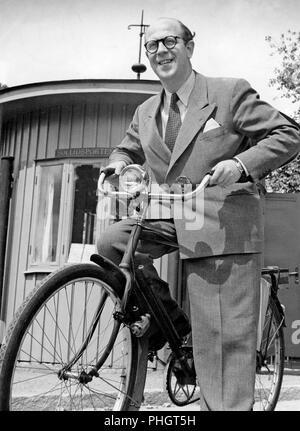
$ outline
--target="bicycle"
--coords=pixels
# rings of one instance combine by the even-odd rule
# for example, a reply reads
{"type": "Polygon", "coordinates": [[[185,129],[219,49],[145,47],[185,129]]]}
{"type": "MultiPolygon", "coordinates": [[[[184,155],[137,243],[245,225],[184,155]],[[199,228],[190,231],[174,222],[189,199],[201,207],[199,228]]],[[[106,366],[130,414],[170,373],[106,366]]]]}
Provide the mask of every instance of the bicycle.
{"type": "MultiPolygon", "coordinates": [[[[132,260],[143,225],[143,215],[137,205],[137,215],[123,259],[119,266],[97,254],[91,256],[92,263],[67,265],[46,277],[28,296],[17,312],[7,331],[0,353],[0,410],[89,410],[138,410],[142,403],[147,371],[148,360],[158,355],[156,351],[149,352],[149,338],[145,334],[150,323],[154,321],[168,343],[171,352],[166,365],[166,388],[172,402],[181,406],[197,401],[198,388],[193,360],[192,347],[187,336],[183,340],[162,304],[144,279],[142,268],[134,268],[132,260]],[[35,382],[30,394],[23,396],[31,382],[35,382]]],[[[284,312],[277,298],[277,292],[280,269],[270,268],[263,271],[263,275],[271,277],[271,286],[266,309],[266,317],[262,326],[260,347],[257,352],[257,375],[256,406],[263,410],[274,410],[278,398],[282,381],[284,357],[284,341],[283,336],[284,312]]],[[[105,175],[100,174],[99,189],[107,196],[119,194],[133,201],[144,193],[148,201],[163,196],[144,192],[144,183],[149,184],[149,179],[140,166],[132,165],[124,169],[123,181],[129,188],[122,192],[108,192],[103,189],[105,175]]],[[[188,199],[197,196],[209,182],[209,173],[197,188],[184,196],[188,199]]],[[[182,194],[172,194],[171,199],[182,199],[182,194]]],[[[161,241],[171,241],[162,235],[161,241]]]]}
{"type": "Polygon", "coordinates": [[[280,393],[284,371],[285,351],[284,334],[283,329],[286,325],[284,307],[280,302],[278,296],[279,285],[281,282],[281,275],[290,276],[289,269],[276,266],[271,267],[262,268],[262,277],[267,277],[269,280],[269,287],[267,296],[266,309],[264,320],[261,327],[261,336],[258,337],[259,348],[257,348],[255,397],[255,402],[261,404],[264,410],[270,411],[275,409],[280,393]],[[266,386],[268,383],[268,390],[266,393],[266,386]]]}

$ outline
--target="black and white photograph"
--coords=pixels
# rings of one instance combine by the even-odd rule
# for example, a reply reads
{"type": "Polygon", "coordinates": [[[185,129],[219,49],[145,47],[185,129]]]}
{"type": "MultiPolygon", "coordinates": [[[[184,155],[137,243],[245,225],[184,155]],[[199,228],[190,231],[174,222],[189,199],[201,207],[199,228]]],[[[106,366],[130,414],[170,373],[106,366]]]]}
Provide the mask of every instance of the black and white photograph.
{"type": "Polygon", "coordinates": [[[0,412],[59,412],[96,411],[102,425],[120,429],[160,426],[200,426],[205,412],[247,412],[253,418],[256,412],[300,412],[300,0],[0,0],[0,412]]]}

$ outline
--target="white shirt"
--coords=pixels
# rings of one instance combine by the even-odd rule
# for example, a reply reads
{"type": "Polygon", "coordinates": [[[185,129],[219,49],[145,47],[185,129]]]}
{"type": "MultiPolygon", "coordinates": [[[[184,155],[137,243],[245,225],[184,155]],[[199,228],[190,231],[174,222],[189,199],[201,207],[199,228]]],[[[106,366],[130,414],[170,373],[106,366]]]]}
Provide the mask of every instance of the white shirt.
{"type": "MultiPolygon", "coordinates": [[[[180,113],[182,124],[185,117],[188,108],[188,104],[191,93],[194,87],[195,81],[195,73],[193,70],[189,77],[181,87],[176,93],[177,93],[179,99],[177,103],[180,113]]],[[[171,96],[172,93],[168,92],[165,88],[163,102],[160,109],[161,113],[162,127],[162,134],[164,140],[165,138],[165,132],[168,119],[171,96]]]]}

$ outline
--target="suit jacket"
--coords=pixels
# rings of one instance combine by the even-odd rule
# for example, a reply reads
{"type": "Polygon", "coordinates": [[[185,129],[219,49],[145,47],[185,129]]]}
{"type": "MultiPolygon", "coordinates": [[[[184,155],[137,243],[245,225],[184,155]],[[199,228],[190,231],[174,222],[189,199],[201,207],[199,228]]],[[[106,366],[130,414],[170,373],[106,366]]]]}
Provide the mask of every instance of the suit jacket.
{"type": "Polygon", "coordinates": [[[128,163],[146,163],[154,180],[159,184],[171,185],[181,176],[187,177],[192,184],[199,184],[204,175],[218,162],[238,156],[248,170],[250,180],[224,188],[218,186],[205,188],[204,202],[194,202],[194,220],[184,210],[181,217],[174,217],[181,258],[189,258],[238,253],[254,253],[262,251],[263,232],[262,208],[256,183],[272,171],[290,160],[297,155],[300,147],[300,135],[298,126],[291,123],[270,105],[260,100],[256,91],[244,79],[206,77],[196,72],[195,85],[190,97],[188,109],[176,141],[172,154],[163,142],[158,125],[159,110],[163,93],[155,95],[138,107],[124,139],[111,154],[111,161],[123,159],[128,163]],[[220,126],[205,132],[205,125],[212,117],[220,126]]]}

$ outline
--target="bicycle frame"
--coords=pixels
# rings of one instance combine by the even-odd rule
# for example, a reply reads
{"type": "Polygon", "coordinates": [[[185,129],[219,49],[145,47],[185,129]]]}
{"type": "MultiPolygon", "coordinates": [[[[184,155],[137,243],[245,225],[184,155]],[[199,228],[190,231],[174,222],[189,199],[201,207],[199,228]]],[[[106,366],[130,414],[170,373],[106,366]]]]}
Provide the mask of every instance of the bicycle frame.
{"type": "MultiPolygon", "coordinates": [[[[197,188],[191,192],[183,194],[165,194],[149,193],[148,191],[131,194],[127,192],[107,191],[103,190],[103,185],[105,178],[105,174],[101,173],[98,184],[98,190],[105,196],[124,196],[130,199],[134,199],[139,196],[143,195],[142,198],[144,204],[142,213],[136,217],[136,222],[132,229],[123,257],[119,266],[119,271],[125,276],[125,287],[121,302],[120,308],[115,314],[116,319],[122,320],[128,303],[129,294],[133,288],[143,298],[146,303],[151,315],[154,319],[165,337],[174,353],[187,373],[191,371],[183,353],[180,348],[182,343],[181,339],[176,330],[172,321],[163,306],[153,293],[151,289],[148,288],[144,278],[142,268],[135,268],[133,264],[134,256],[143,228],[158,233],[164,241],[166,243],[175,247],[179,246],[171,242],[169,238],[162,233],[154,229],[144,226],[143,224],[148,206],[151,199],[159,199],[164,201],[188,199],[192,199],[198,195],[209,183],[210,174],[207,174],[197,188]]],[[[98,257],[90,257],[95,263],[98,257]]],[[[100,368],[100,364],[96,363],[95,369],[100,368]]]]}
{"type": "MultiPolygon", "coordinates": [[[[119,270],[123,273],[126,281],[120,309],[121,316],[127,305],[129,293],[133,287],[144,299],[152,316],[168,342],[174,355],[180,362],[183,372],[188,376],[191,371],[191,368],[187,361],[182,348],[182,342],[171,320],[163,307],[147,286],[147,283],[143,282],[143,272],[135,269],[132,264],[133,258],[142,230],[145,228],[158,233],[157,230],[143,226],[147,207],[151,199],[169,200],[173,200],[185,198],[193,198],[208,185],[210,174],[207,174],[199,186],[194,190],[187,194],[169,194],[161,195],[150,193],[144,193],[145,200],[146,204],[141,214],[136,216],[136,223],[133,228],[122,260],[119,266],[119,270]],[[138,273],[141,280],[133,286],[133,281],[138,273]]],[[[288,271],[277,267],[270,267],[262,269],[262,275],[269,275],[271,279],[271,283],[270,294],[275,301],[282,318],[282,323],[284,326],[284,311],[277,297],[277,295],[280,273],[288,271]]],[[[117,195],[126,196],[132,199],[140,195],[140,192],[131,195],[128,193],[112,191],[113,192],[107,192],[103,190],[103,184],[105,176],[103,175],[99,180],[98,187],[101,193],[107,196],[115,196],[117,195]]],[[[160,233],[161,237],[167,244],[175,246],[175,244],[171,244],[169,238],[160,233]]],[[[266,352],[262,352],[264,358],[269,345],[269,335],[270,327],[267,331],[268,333],[267,338],[268,340],[265,347],[266,352]]]]}
{"type": "MultiPolygon", "coordinates": [[[[279,289],[280,277],[281,273],[288,273],[289,275],[289,270],[286,268],[280,268],[276,266],[269,267],[263,268],[261,272],[262,276],[266,276],[266,275],[270,277],[270,289],[269,293],[268,298],[272,297],[280,314],[281,322],[280,326],[286,327],[285,320],[285,315],[283,307],[278,298],[277,294],[279,289]]],[[[272,339],[269,339],[269,336],[271,328],[271,321],[273,316],[271,315],[270,323],[267,332],[267,339],[268,341],[265,346],[265,352],[262,352],[264,357],[269,346],[272,342],[274,337],[277,334],[274,334],[272,339]]],[[[260,345],[261,341],[258,336],[258,340],[257,344],[260,345]]],[[[276,330],[279,331],[280,327],[276,330]]],[[[268,301],[269,303],[269,298],[268,301]]],[[[273,310],[272,313],[273,315],[273,310]]]]}
{"type": "Polygon", "coordinates": [[[278,293],[280,281],[280,277],[282,273],[286,273],[290,276],[289,269],[285,268],[280,268],[276,266],[268,266],[270,267],[262,268],[262,276],[266,275],[270,276],[271,281],[270,294],[271,296],[274,300],[276,304],[281,316],[283,320],[282,319],[283,326],[287,326],[285,324],[285,316],[283,307],[278,298],[278,293]]]}
{"type": "MultiPolygon", "coordinates": [[[[104,180],[106,176],[105,173],[101,173],[99,178],[98,185],[99,192],[105,196],[117,196],[126,197],[130,199],[134,199],[137,197],[142,196],[144,205],[142,213],[136,217],[136,223],[133,227],[128,243],[121,262],[119,266],[120,270],[124,275],[126,280],[126,283],[120,311],[123,312],[127,303],[129,293],[132,287],[133,274],[132,273],[131,263],[133,259],[141,233],[144,227],[143,224],[148,206],[151,199],[157,200],[168,201],[183,200],[181,199],[189,200],[194,198],[209,184],[210,174],[206,175],[196,189],[190,192],[183,194],[164,193],[166,194],[151,193],[146,190],[132,194],[125,191],[121,192],[117,191],[107,191],[103,189],[104,180]]],[[[169,238],[163,235],[163,233],[159,233],[164,239],[166,243],[175,247],[178,247],[178,245],[170,242],[169,238]]],[[[152,231],[158,233],[155,229],[148,229],[152,231]]]]}

